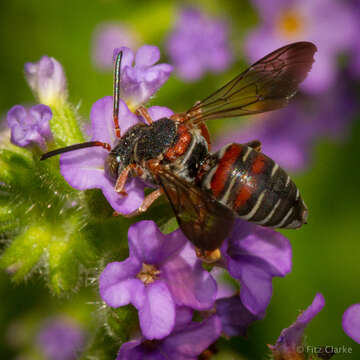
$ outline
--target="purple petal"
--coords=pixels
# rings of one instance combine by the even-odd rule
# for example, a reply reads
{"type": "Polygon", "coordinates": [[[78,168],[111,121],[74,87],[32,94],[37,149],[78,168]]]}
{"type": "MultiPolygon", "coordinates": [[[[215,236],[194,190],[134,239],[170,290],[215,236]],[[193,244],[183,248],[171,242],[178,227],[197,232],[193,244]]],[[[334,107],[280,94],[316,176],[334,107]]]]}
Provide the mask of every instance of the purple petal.
{"type": "Polygon", "coordinates": [[[241,301],[248,310],[255,315],[263,313],[270,301],[272,294],[272,278],[270,274],[262,269],[255,261],[253,263],[245,257],[243,258],[240,257],[237,261],[231,260],[228,261],[228,267],[229,273],[241,282],[240,295],[241,301]]]}
{"type": "Polygon", "coordinates": [[[360,304],[355,304],[351,306],[344,312],[342,320],[342,325],[344,330],[346,334],[356,342],[360,344],[360,304]]]}
{"type": "Polygon", "coordinates": [[[108,264],[103,271],[100,276],[99,280],[100,290],[105,289],[121,281],[136,277],[141,269],[141,262],[135,257],[130,257],[125,260],[121,262],[113,262],[108,264]]]}
{"type": "Polygon", "coordinates": [[[141,221],[132,225],[129,229],[128,234],[130,255],[131,254],[137,258],[142,262],[148,264],[159,265],[173,256],[184,246],[187,240],[179,230],[165,236],[158,228],[155,222],[149,220],[147,221],[141,221]]]}
{"type": "Polygon", "coordinates": [[[280,11],[283,6],[284,2],[283,0],[274,0],[270,2],[266,0],[252,0],[253,5],[256,6],[257,10],[258,10],[260,15],[265,19],[270,19],[272,20],[275,15],[280,11]]]}
{"type": "Polygon", "coordinates": [[[227,298],[233,296],[238,290],[238,289],[232,282],[230,283],[226,278],[226,276],[229,276],[227,271],[225,269],[218,267],[214,267],[210,272],[212,276],[216,281],[217,285],[217,291],[216,300],[223,298],[227,298]]]}
{"type": "Polygon", "coordinates": [[[153,283],[148,285],[145,289],[145,298],[144,302],[139,310],[139,317],[141,330],[144,337],[150,340],[163,338],[169,335],[173,329],[175,324],[175,305],[167,285],[162,281],[158,280],[153,283]]]}
{"type": "Polygon", "coordinates": [[[168,118],[174,114],[172,110],[166,107],[158,106],[153,106],[147,109],[149,114],[154,121],[158,120],[162,118],[168,118]]]}
{"type": "Polygon", "coordinates": [[[52,139],[52,135],[49,123],[52,117],[52,113],[51,109],[47,106],[42,104],[39,104],[34,106],[29,109],[29,114],[33,117],[38,129],[39,133],[44,137],[48,139],[52,139]]]}
{"type": "Polygon", "coordinates": [[[315,61],[309,74],[300,88],[310,94],[320,94],[327,91],[334,83],[336,78],[337,70],[337,66],[336,59],[333,55],[321,50],[314,54],[315,61]]]}
{"type": "Polygon", "coordinates": [[[135,66],[138,67],[148,67],[153,65],[160,60],[160,51],[157,46],[144,45],[138,49],[135,58],[135,66]]]}
{"type": "Polygon", "coordinates": [[[291,271],[291,264],[292,252],[291,245],[288,239],[280,233],[272,229],[263,227],[247,222],[241,220],[237,220],[234,227],[231,237],[229,239],[229,245],[228,254],[234,258],[239,257],[237,256],[247,257],[254,262],[263,263],[268,272],[273,276],[284,276],[291,271]]]}
{"type": "Polygon", "coordinates": [[[297,345],[301,345],[304,331],[310,321],[321,311],[325,304],[325,300],[322,294],[318,293],[315,297],[312,303],[304,312],[300,314],[296,320],[290,327],[283,330],[282,331],[274,347],[271,347],[281,352],[286,352],[289,348],[293,348],[297,345]]]}
{"type": "Polygon", "coordinates": [[[92,148],[81,149],[63,154],[60,157],[60,169],[61,173],[67,182],[74,188],[80,190],[84,190],[94,188],[99,188],[103,189],[109,187],[115,194],[114,185],[105,175],[104,170],[104,163],[108,153],[105,149],[92,147],[92,148]]]}
{"type": "Polygon", "coordinates": [[[265,313],[255,315],[248,311],[248,309],[243,305],[239,296],[236,295],[229,298],[220,299],[216,301],[216,311],[217,315],[221,318],[222,326],[222,332],[229,336],[236,336],[240,335],[245,336],[248,328],[250,324],[257,320],[262,319],[265,315],[265,313]]]}
{"type": "Polygon", "coordinates": [[[169,287],[177,305],[182,306],[180,305],[188,306],[194,309],[201,310],[209,309],[215,301],[217,289],[215,281],[209,273],[203,269],[201,263],[197,258],[191,245],[187,242],[185,246],[177,257],[166,263],[162,268],[169,287]]]}
{"type": "Polygon", "coordinates": [[[183,328],[191,322],[193,316],[193,312],[190,308],[186,307],[179,307],[179,305],[176,309],[176,314],[174,332],[177,331],[178,331],[183,328]]]}
{"type": "MultiPolygon", "coordinates": [[[[96,141],[100,141],[113,145],[117,139],[115,135],[115,128],[113,120],[113,100],[112,96],[107,96],[96,101],[92,107],[90,116],[92,127],[92,140],[96,141]]],[[[120,99],[119,108],[119,124],[122,135],[131,127],[139,122],[135,114],[131,112],[124,101],[120,99]]]]}
{"type": "Polygon", "coordinates": [[[94,63],[99,69],[106,70],[113,68],[113,55],[114,49],[121,47],[135,48],[136,42],[135,38],[136,36],[126,25],[118,23],[113,23],[103,23],[96,27],[93,37],[93,59],[94,63]]]}
{"type": "Polygon", "coordinates": [[[99,279],[100,295],[107,305],[116,308],[131,303],[137,308],[141,307],[145,300],[144,298],[145,294],[144,284],[139,279],[135,278],[137,274],[141,269],[141,265],[137,259],[129,258],[122,262],[115,262],[108,264],[101,274],[99,279]]]}
{"type": "Polygon", "coordinates": [[[105,197],[114,210],[122,214],[128,214],[134,211],[139,208],[142,203],[144,199],[144,189],[145,187],[142,181],[136,178],[132,178],[126,182],[125,186],[125,190],[128,195],[124,196],[117,193],[114,189],[114,184],[110,183],[111,187],[107,185],[101,188],[105,197]]]}
{"type": "Polygon", "coordinates": [[[171,335],[165,339],[162,348],[165,353],[171,356],[175,353],[178,357],[171,357],[175,359],[194,359],[206,349],[214,342],[215,342],[220,335],[221,331],[221,322],[218,316],[213,316],[199,323],[194,322],[182,330],[171,335]]]}
{"type": "Polygon", "coordinates": [[[134,55],[133,51],[129,48],[125,46],[123,46],[119,48],[115,48],[113,52],[113,59],[115,59],[119,52],[122,51],[123,53],[121,63],[121,69],[125,69],[127,67],[131,67],[133,63],[134,59],[134,55]]]}
{"type": "MultiPolygon", "coordinates": [[[[133,340],[123,344],[121,347],[117,357],[116,360],[144,360],[145,356],[145,353],[141,345],[141,340],[133,340]]],[[[164,360],[160,357],[158,357],[152,358],[146,357],[150,360],[164,360]]]]}

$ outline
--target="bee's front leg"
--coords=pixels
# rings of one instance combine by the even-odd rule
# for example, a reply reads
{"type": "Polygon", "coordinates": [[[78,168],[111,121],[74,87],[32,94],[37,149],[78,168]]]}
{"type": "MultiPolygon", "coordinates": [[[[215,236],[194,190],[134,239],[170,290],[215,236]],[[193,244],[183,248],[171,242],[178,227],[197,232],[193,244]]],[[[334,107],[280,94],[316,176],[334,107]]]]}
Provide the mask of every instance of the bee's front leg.
{"type": "Polygon", "coordinates": [[[125,217],[128,218],[139,215],[144,212],[148,210],[148,209],[153,203],[156,199],[160,197],[163,193],[161,189],[157,189],[145,197],[144,201],[143,202],[138,209],[128,214],[123,214],[118,212],[114,212],[112,216],[118,216],[120,215],[125,217]]]}
{"type": "Polygon", "coordinates": [[[128,195],[126,191],[124,189],[127,179],[131,170],[136,168],[136,165],[134,164],[130,164],[121,172],[116,181],[115,187],[115,191],[120,194],[124,196],[126,196],[128,195]]]}
{"type": "Polygon", "coordinates": [[[148,111],[145,107],[141,106],[137,108],[135,112],[136,115],[139,116],[143,117],[145,121],[146,121],[148,125],[150,125],[154,122],[153,121],[148,111]]]}

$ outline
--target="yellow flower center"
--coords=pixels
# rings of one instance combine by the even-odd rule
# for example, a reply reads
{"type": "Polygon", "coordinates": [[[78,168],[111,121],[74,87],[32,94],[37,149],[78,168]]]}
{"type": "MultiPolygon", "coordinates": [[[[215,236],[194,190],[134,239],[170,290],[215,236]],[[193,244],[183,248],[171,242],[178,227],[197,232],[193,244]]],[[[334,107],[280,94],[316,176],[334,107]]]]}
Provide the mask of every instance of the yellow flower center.
{"type": "Polygon", "coordinates": [[[288,37],[293,37],[298,35],[301,34],[304,29],[304,20],[302,16],[296,11],[293,9],[288,9],[281,14],[278,20],[277,25],[278,30],[283,36],[288,37]]]}
{"type": "Polygon", "coordinates": [[[137,278],[141,280],[145,285],[148,285],[152,283],[156,280],[157,280],[160,274],[160,270],[158,270],[156,266],[150,264],[146,264],[144,263],[143,262],[141,271],[137,274],[137,278]]]}

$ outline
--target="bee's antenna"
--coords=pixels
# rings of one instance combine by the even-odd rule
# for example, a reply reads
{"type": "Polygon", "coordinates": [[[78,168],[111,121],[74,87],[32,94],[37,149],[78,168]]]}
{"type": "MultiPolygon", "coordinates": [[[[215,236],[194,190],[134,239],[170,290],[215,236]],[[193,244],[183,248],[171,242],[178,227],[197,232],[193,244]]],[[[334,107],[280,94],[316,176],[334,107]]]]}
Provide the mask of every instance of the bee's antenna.
{"type": "Polygon", "coordinates": [[[115,131],[116,137],[120,138],[121,136],[121,131],[119,126],[118,115],[119,111],[120,91],[121,66],[123,51],[121,50],[117,55],[115,60],[114,67],[114,80],[113,101],[113,119],[115,127],[115,131]]]}
{"type": "Polygon", "coordinates": [[[69,146],[57,149],[46,153],[41,156],[40,160],[44,160],[50,157],[60,154],[68,152],[75,150],[89,147],[100,146],[109,151],[111,150],[111,146],[109,144],[98,141],[89,141],[91,142],[87,142],[76,144],[69,146]]]}

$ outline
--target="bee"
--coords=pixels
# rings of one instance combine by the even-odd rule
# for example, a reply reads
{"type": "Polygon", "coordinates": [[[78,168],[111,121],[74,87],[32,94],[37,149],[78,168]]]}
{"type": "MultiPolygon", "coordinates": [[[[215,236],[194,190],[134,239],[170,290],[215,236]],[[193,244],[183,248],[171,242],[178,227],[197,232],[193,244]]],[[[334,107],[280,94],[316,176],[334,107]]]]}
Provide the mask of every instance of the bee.
{"type": "Polygon", "coordinates": [[[116,57],[114,75],[114,103],[113,118],[115,130],[118,140],[113,148],[108,144],[97,141],[86,142],[51,151],[42,155],[41,160],[66,152],[93,146],[100,146],[109,151],[105,164],[105,173],[114,183],[114,190],[121,196],[127,196],[124,187],[129,176],[137,176],[155,185],[156,190],[146,196],[141,206],[128,216],[134,216],[146,211],[157,198],[164,194],[171,204],[182,232],[195,246],[199,256],[209,259],[217,252],[224,240],[231,233],[236,217],[267,227],[293,229],[301,227],[307,220],[308,210],[296,186],[289,176],[278,164],[261,152],[261,143],[255,140],[245,144],[231,143],[216,152],[210,152],[210,138],[205,122],[212,119],[250,115],[270,111],[284,107],[295,94],[300,83],[304,80],[311,68],[317,47],[309,42],[297,42],[282,47],[264,57],[218,90],[183,113],[153,121],[145,107],[140,106],[135,112],[138,117],[143,118],[144,122],[136,124],[121,136],[118,119],[120,93],[121,51],[116,57]]]}

